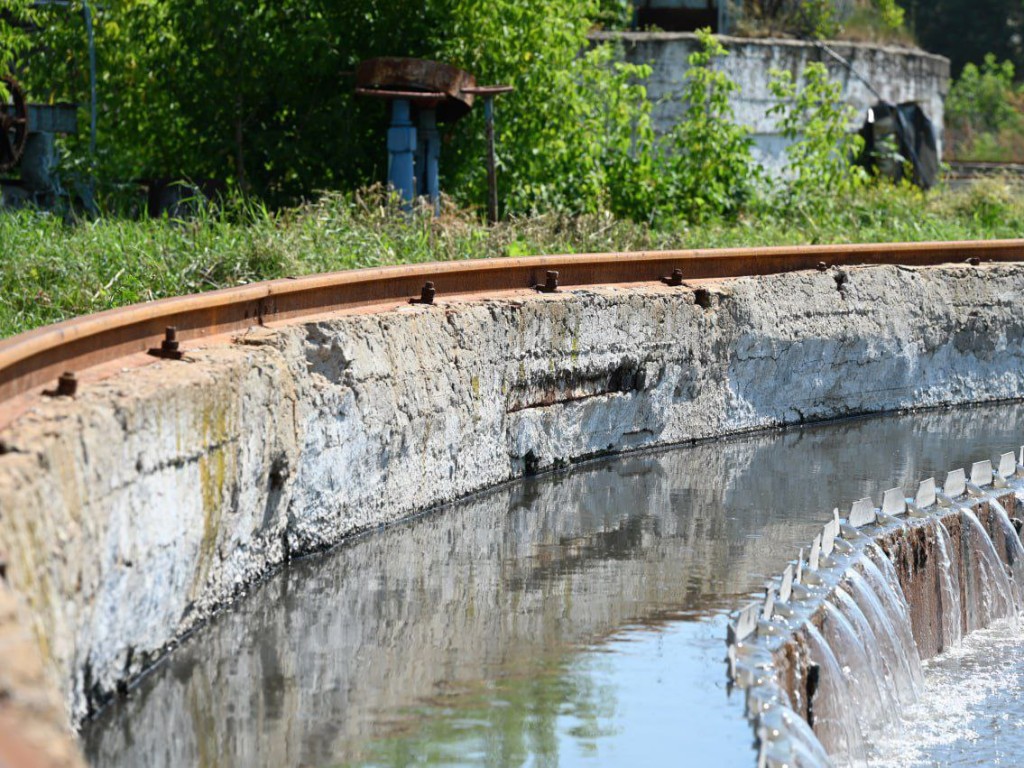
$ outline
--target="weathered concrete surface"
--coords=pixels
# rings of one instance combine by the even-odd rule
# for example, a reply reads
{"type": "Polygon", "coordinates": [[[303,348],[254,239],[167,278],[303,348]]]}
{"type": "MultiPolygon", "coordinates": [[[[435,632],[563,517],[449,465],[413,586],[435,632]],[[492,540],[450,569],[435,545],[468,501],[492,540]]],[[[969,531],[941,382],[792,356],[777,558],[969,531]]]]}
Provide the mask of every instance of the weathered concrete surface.
{"type": "Polygon", "coordinates": [[[345,536],[534,470],[606,451],[622,451],[808,420],[882,410],[1024,396],[1024,321],[1016,307],[1024,285],[1024,267],[1013,265],[913,269],[878,267],[737,279],[712,285],[709,307],[695,303],[693,290],[652,286],[593,289],[348,316],[245,334],[234,343],[189,353],[192,362],[153,364],[85,388],[75,401],[49,401],[0,434],[7,451],[0,459],[0,550],[9,553],[8,579],[31,613],[39,648],[60,679],[71,722],[77,721],[245,585],[294,554],[333,544],[345,536]]]}
{"type": "Polygon", "coordinates": [[[0,765],[24,768],[75,768],[84,765],[66,724],[64,708],[52,669],[44,663],[35,640],[23,618],[16,594],[0,579],[0,765]]]}
{"type": "MultiPolygon", "coordinates": [[[[843,100],[856,109],[858,129],[866,117],[867,109],[879,100],[868,87],[844,66],[811,42],[786,39],[756,39],[720,36],[729,55],[716,64],[741,87],[732,99],[737,121],[752,130],[756,153],[763,164],[773,169],[781,168],[788,143],[779,133],[776,117],[768,116],[768,109],[779,103],[769,90],[769,70],[776,69],[791,72],[798,82],[808,63],[819,62],[826,64],[831,79],[842,85],[843,100]]],[[[837,41],[829,41],[828,46],[849,62],[884,98],[893,103],[917,101],[935,125],[941,141],[944,122],[944,99],[949,87],[949,60],[919,49],[837,41]]],[[[594,40],[608,40],[621,44],[628,62],[651,65],[652,73],[646,84],[649,96],[654,103],[653,117],[656,131],[666,133],[684,117],[685,107],[679,97],[689,65],[686,58],[699,47],[694,33],[638,32],[594,34],[594,40]]]]}

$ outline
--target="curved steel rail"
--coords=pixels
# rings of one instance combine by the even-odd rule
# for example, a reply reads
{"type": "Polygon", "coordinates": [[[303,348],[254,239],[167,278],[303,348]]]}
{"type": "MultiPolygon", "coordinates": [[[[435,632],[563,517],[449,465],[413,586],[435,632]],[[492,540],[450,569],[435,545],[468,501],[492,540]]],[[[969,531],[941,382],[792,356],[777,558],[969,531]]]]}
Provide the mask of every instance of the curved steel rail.
{"type": "Polygon", "coordinates": [[[546,270],[558,270],[561,288],[656,281],[680,268],[685,280],[771,274],[829,266],[891,264],[918,266],[967,261],[1024,261],[1024,240],[871,244],[587,254],[445,262],[338,272],[293,279],[281,279],[211,292],[160,300],[76,318],[0,341],[0,403],[55,380],[64,370],[80,371],[159,346],[167,326],[176,326],[180,342],[241,330],[270,321],[290,321],[344,309],[391,306],[418,295],[425,281],[433,281],[438,298],[524,289],[543,284],[546,270]]]}

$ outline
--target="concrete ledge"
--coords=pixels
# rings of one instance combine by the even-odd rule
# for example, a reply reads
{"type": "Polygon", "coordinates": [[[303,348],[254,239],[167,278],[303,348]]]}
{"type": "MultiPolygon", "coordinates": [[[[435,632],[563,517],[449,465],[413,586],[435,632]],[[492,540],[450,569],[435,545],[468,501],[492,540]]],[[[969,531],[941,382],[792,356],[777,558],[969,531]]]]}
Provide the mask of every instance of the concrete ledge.
{"type": "Polygon", "coordinates": [[[870,267],[735,279],[675,289],[648,284],[406,308],[382,314],[348,314],[300,325],[253,329],[230,343],[191,352],[186,362],[161,362],[121,373],[82,390],[77,399],[42,404],[0,434],[0,551],[8,555],[7,579],[30,619],[41,657],[54,672],[72,725],[100,706],[192,628],[292,555],[327,547],[356,532],[396,520],[523,474],[598,455],[853,414],[1024,397],[1024,321],[1017,307],[1024,288],[1024,266],[1008,265],[918,268],[870,267]]]}

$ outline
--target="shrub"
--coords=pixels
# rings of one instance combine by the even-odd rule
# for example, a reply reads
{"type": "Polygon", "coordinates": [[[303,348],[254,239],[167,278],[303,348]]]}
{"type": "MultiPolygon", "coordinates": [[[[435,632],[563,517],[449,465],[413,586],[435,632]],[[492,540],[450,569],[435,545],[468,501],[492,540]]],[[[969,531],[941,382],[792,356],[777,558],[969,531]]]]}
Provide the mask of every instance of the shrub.
{"type": "Polygon", "coordinates": [[[752,156],[752,142],[749,129],[736,123],[730,98],[740,87],[723,72],[714,68],[714,60],[728,54],[719,41],[707,29],[698,31],[699,48],[691,54],[682,97],[686,105],[686,114],[668,138],[668,155],[664,196],[680,214],[693,221],[713,216],[735,217],[753,192],[761,173],[752,156]]]}
{"type": "Polygon", "coordinates": [[[1007,161],[1024,159],[1024,95],[1014,85],[1015,67],[1010,61],[999,62],[993,54],[987,54],[981,68],[971,62],[965,65],[959,79],[953,83],[946,101],[946,119],[951,154],[959,159],[1007,161]]]}
{"type": "Polygon", "coordinates": [[[770,91],[780,102],[769,109],[769,114],[780,116],[778,127],[785,137],[793,142],[787,149],[787,174],[786,190],[790,199],[816,208],[826,204],[832,196],[852,190],[866,179],[865,171],[850,162],[859,153],[863,144],[861,137],[849,131],[854,109],[841,100],[841,85],[829,80],[826,67],[817,61],[805,67],[803,88],[798,87],[789,71],[771,71],[770,91]]]}

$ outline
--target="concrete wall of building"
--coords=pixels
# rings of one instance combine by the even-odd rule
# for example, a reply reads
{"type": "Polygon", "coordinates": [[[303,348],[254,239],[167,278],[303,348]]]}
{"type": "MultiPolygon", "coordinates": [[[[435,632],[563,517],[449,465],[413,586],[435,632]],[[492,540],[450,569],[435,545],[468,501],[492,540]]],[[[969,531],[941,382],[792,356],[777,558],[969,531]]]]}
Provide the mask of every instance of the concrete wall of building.
{"type": "Polygon", "coordinates": [[[288,558],[515,477],[598,454],[628,451],[768,427],[901,408],[1024,397],[1024,320],[1019,311],[1024,265],[964,265],[924,268],[879,266],[734,279],[677,288],[658,285],[576,289],[548,295],[529,292],[492,300],[459,300],[374,314],[350,314],[273,329],[255,328],[230,342],[189,351],[187,362],[155,362],[82,388],[77,398],[48,400],[0,433],[0,551],[7,555],[6,580],[20,598],[22,621],[31,625],[40,655],[57,678],[70,722],[76,723],[159,657],[179,638],[288,558]]]}
{"type": "MultiPolygon", "coordinates": [[[[722,36],[721,41],[730,54],[718,63],[741,88],[733,100],[737,120],[752,130],[758,159],[771,169],[780,169],[784,164],[784,152],[788,142],[777,132],[776,119],[766,113],[778,102],[769,91],[769,72],[773,69],[789,71],[798,81],[809,62],[822,62],[827,66],[831,77],[842,85],[844,99],[856,109],[858,116],[853,127],[859,128],[865,119],[868,108],[878,100],[865,83],[814,43],[787,39],[757,39],[722,36]]],[[[829,41],[828,46],[842,57],[890,103],[917,101],[934,124],[941,138],[944,115],[944,99],[948,90],[950,72],[948,59],[918,49],[835,41],[829,41]]],[[[687,58],[697,47],[696,35],[688,33],[624,32],[594,34],[593,40],[613,42],[622,46],[625,57],[630,62],[650,65],[653,70],[647,84],[649,97],[654,101],[655,130],[665,133],[683,118],[686,109],[678,97],[688,66],[687,58]]]]}

